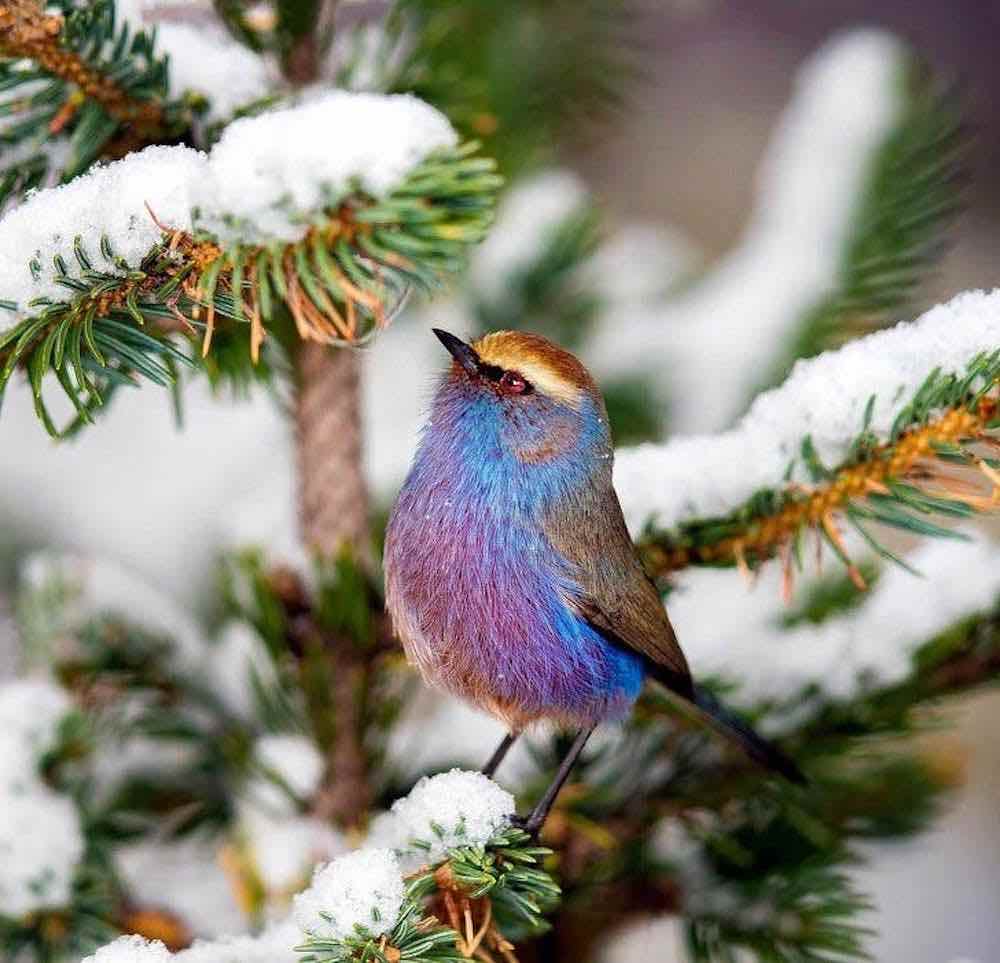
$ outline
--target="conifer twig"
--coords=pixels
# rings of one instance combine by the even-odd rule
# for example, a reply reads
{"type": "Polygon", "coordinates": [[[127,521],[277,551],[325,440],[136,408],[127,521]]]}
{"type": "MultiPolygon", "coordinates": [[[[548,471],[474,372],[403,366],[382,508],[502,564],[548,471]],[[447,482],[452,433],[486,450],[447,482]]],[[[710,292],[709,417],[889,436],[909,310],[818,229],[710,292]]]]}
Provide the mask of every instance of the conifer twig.
{"type": "MultiPolygon", "coordinates": [[[[947,514],[947,499],[955,500],[953,514],[966,505],[970,510],[994,510],[1000,506],[1000,479],[988,461],[966,452],[966,466],[979,471],[978,486],[974,484],[975,476],[962,478],[942,470],[940,453],[955,454],[959,442],[988,441],[990,428],[997,416],[997,400],[983,396],[974,412],[959,404],[928,423],[913,429],[895,441],[876,447],[864,460],[847,466],[811,490],[799,485],[789,485],[777,507],[757,513],[751,512],[744,522],[734,521],[730,532],[719,538],[671,546],[653,539],[645,546],[645,560],[650,570],[658,577],[694,564],[734,563],[743,568],[771,557],[798,537],[803,529],[814,529],[827,539],[841,558],[847,559],[838,530],[839,519],[869,497],[890,498],[901,483],[909,483],[925,493],[928,508],[934,508],[933,499],[943,499],[938,507],[947,514]]],[[[856,568],[849,564],[849,571],[860,588],[865,587],[856,568]]],[[[791,555],[784,560],[790,575],[791,555]]]]}
{"type": "Polygon", "coordinates": [[[133,137],[138,137],[141,142],[153,142],[164,130],[164,115],[162,105],[154,100],[138,100],[131,97],[111,78],[103,75],[84,61],[77,52],[64,46],[61,42],[64,19],[60,16],[46,13],[35,0],[9,0],[0,14],[0,56],[15,58],[22,57],[32,60],[46,71],[79,89],[82,95],[99,103],[112,118],[131,127],[133,137]]]}

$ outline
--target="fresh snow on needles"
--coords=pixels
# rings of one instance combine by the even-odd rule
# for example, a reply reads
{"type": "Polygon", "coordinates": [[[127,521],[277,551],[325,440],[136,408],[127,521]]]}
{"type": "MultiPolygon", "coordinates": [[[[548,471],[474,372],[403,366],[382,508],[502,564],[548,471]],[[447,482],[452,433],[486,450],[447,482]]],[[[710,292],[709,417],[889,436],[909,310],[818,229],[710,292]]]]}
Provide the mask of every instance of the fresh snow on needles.
{"type": "Polygon", "coordinates": [[[54,747],[60,724],[72,707],[67,693],[50,680],[26,678],[0,683],[0,867],[0,916],[19,917],[44,908],[61,907],[69,902],[76,868],[83,854],[84,844],[79,815],[71,798],[56,793],[43,782],[39,771],[42,755],[54,747]]]}
{"type": "Polygon", "coordinates": [[[411,95],[386,95],[332,91],[296,106],[232,122],[212,151],[209,159],[211,192],[205,195],[200,223],[224,241],[298,240],[324,207],[335,204],[356,186],[376,198],[384,196],[434,150],[456,146],[458,136],[442,113],[411,95]]]}
{"type": "Polygon", "coordinates": [[[46,908],[59,908],[70,904],[74,877],[85,848],[79,814],[72,799],[54,792],[38,779],[23,787],[0,789],[0,914],[15,918],[46,908]]]}
{"type": "Polygon", "coordinates": [[[17,738],[37,760],[55,745],[60,724],[72,709],[72,702],[64,689],[51,680],[43,678],[26,677],[4,681],[0,686],[0,733],[5,738],[17,738]]]}
{"type": "Polygon", "coordinates": [[[233,122],[208,156],[186,147],[150,147],[106,166],[97,167],[68,184],[34,193],[0,220],[0,299],[14,302],[23,316],[34,298],[68,301],[73,292],[57,283],[53,257],[61,256],[71,277],[79,278],[83,270],[74,255],[74,239],[78,237],[98,270],[121,273],[99,255],[101,238],[108,237],[115,254],[134,269],[161,238],[161,225],[178,230],[205,229],[224,244],[299,240],[324,210],[357,189],[378,198],[386,195],[434,150],[457,145],[457,135],[442,113],[411,95],[379,95],[333,91],[301,104],[233,122]],[[38,279],[34,278],[28,264],[34,256],[41,265],[38,279]]]}
{"type": "Polygon", "coordinates": [[[796,462],[790,480],[805,483],[811,481],[801,461],[801,443],[809,435],[822,462],[832,468],[842,462],[863,427],[864,411],[873,394],[875,399],[870,429],[881,439],[885,439],[901,407],[908,402],[932,371],[961,374],[978,353],[995,351],[1000,345],[1000,291],[968,291],[930,310],[912,323],[901,323],[797,365],[782,386],[758,396],[748,412],[732,430],[714,435],[680,437],[663,444],[646,444],[618,452],[614,480],[632,533],[637,535],[648,522],[668,531],[684,520],[730,513],[760,489],[784,486],[789,463],[796,462]]]}
{"type": "Polygon", "coordinates": [[[81,963],[171,963],[172,955],[161,941],[149,941],[137,935],[121,937],[102,947],[93,954],[85,958],[81,963]]]}
{"type": "Polygon", "coordinates": [[[269,65],[265,59],[212,25],[179,23],[165,21],[156,25],[156,51],[169,55],[170,96],[178,98],[189,92],[194,92],[204,97],[208,104],[206,119],[211,122],[228,119],[236,111],[268,96],[276,86],[269,65]]]}
{"type": "MultiPolygon", "coordinates": [[[[25,312],[31,299],[45,296],[55,301],[69,300],[73,292],[55,282],[54,256],[61,256],[71,277],[79,278],[83,272],[74,254],[74,238],[79,237],[97,269],[122,273],[100,257],[102,236],[109,238],[115,254],[136,267],[161,237],[161,231],[147,209],[147,204],[160,222],[181,230],[190,230],[194,186],[205,181],[205,156],[189,148],[152,146],[106,166],[97,167],[64,185],[36,192],[0,219],[0,299],[13,301],[25,312]],[[35,257],[42,267],[38,281],[33,278],[28,264],[35,257]]],[[[0,316],[0,331],[7,316],[3,312],[0,316]]]]}
{"type": "Polygon", "coordinates": [[[356,927],[362,927],[375,937],[389,931],[396,923],[404,900],[405,888],[398,860],[390,850],[365,848],[337,858],[317,870],[310,887],[295,897],[293,913],[296,922],[304,933],[322,939],[342,939],[354,935],[356,927]]]}
{"type": "Polygon", "coordinates": [[[116,16],[128,21],[133,30],[155,31],[155,54],[168,56],[168,78],[171,97],[179,99],[192,92],[203,97],[208,104],[204,119],[210,122],[228,119],[237,110],[261,99],[278,90],[278,75],[267,59],[231,37],[219,23],[207,22],[196,5],[172,4],[158,0],[115,0],[116,16]],[[185,21],[184,14],[191,14],[192,20],[185,21]]]}
{"type": "Polygon", "coordinates": [[[462,846],[484,845],[496,832],[506,827],[515,811],[515,801],[512,795],[482,773],[455,769],[449,772],[421,779],[407,796],[397,800],[389,812],[378,819],[369,840],[374,844],[388,846],[403,855],[409,862],[432,862],[442,859],[450,849],[462,846]]]}

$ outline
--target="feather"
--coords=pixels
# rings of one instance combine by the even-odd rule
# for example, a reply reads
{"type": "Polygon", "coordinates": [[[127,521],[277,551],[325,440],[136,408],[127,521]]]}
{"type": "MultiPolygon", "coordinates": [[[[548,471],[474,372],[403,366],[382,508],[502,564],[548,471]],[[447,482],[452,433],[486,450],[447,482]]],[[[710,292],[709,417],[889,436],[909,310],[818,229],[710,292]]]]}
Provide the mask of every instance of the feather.
{"type": "Polygon", "coordinates": [[[611,642],[631,650],[659,668],[671,689],[683,697],[692,698],[692,683],[690,673],[658,591],[644,571],[626,527],[618,499],[608,478],[596,477],[585,494],[561,504],[544,518],[542,528],[551,545],[570,565],[578,590],[566,600],[568,605],[611,642]]]}

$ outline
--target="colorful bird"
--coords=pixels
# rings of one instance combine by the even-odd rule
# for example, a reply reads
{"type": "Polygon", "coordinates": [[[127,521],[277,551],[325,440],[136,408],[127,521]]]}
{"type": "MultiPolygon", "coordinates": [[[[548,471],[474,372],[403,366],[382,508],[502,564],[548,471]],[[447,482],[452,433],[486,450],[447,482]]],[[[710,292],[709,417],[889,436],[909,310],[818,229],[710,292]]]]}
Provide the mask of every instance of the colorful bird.
{"type": "Polygon", "coordinates": [[[612,482],[613,453],[605,404],[590,374],[574,356],[539,335],[510,331],[491,332],[470,345],[445,331],[433,331],[454,359],[437,389],[415,459],[389,521],[385,552],[388,608],[408,656],[429,683],[464,698],[504,721],[509,733],[484,771],[492,774],[515,739],[527,726],[544,719],[579,732],[552,785],[527,819],[528,828],[537,831],[596,724],[626,717],[649,676],[741,745],[751,758],[795,781],[803,779],[796,765],[693,681],[658,592],[645,573],[629,535],[612,482]]]}

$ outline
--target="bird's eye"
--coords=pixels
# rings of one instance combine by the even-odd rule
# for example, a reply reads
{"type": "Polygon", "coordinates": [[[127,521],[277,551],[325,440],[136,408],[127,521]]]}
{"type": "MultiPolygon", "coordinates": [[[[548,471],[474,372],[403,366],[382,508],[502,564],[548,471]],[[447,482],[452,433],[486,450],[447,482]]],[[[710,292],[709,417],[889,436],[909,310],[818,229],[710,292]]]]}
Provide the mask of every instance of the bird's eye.
{"type": "Polygon", "coordinates": [[[500,388],[507,394],[526,394],[531,390],[528,382],[520,375],[511,371],[504,372],[499,381],[500,388]]]}

